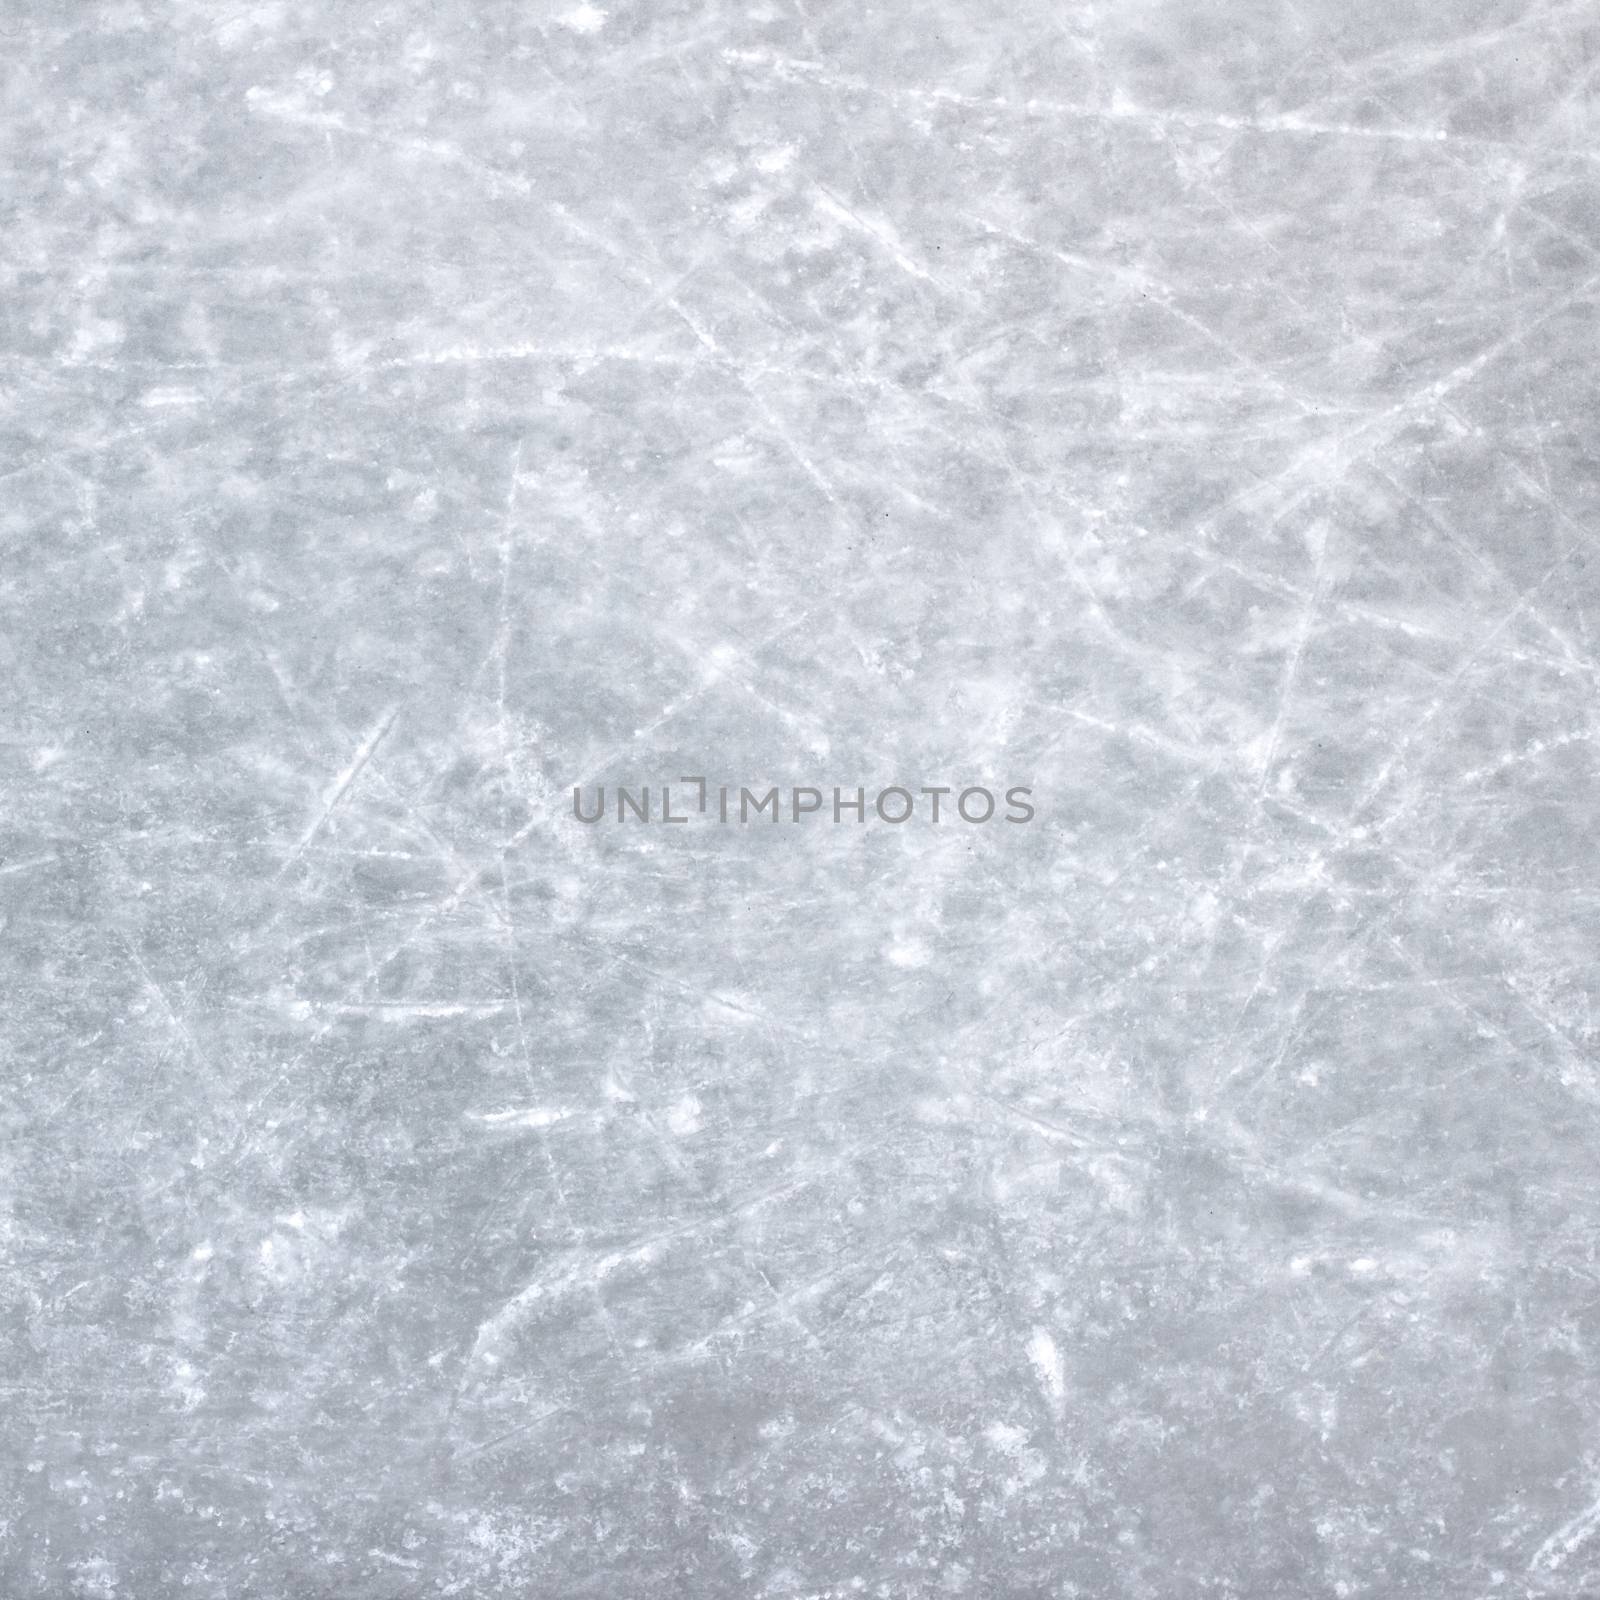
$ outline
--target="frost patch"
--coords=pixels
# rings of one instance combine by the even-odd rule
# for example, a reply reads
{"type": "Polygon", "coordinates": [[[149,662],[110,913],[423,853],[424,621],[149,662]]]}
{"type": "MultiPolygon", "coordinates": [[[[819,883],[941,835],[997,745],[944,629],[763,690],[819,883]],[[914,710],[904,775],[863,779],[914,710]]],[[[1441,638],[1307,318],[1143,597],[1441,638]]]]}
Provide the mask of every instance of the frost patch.
{"type": "Polygon", "coordinates": [[[580,4],[570,9],[557,18],[558,23],[569,30],[584,35],[595,35],[604,27],[608,19],[608,13],[583,0],[580,4]]]}

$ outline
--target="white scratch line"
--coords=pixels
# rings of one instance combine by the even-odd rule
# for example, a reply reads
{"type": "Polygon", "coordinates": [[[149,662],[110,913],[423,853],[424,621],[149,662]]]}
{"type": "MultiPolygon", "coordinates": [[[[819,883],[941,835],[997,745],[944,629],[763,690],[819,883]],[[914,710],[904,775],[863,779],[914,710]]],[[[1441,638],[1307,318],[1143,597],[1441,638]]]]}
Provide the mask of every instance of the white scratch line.
{"type": "Polygon", "coordinates": [[[406,1021],[415,1018],[446,1018],[492,1016],[499,1015],[511,1009],[511,1001],[476,1002],[446,1001],[339,1003],[320,1008],[344,1016],[365,1016],[387,1021],[406,1021]]]}
{"type": "Polygon", "coordinates": [[[1529,1571],[1543,1570],[1554,1571],[1574,1554],[1600,1530],[1600,1500],[1596,1500],[1593,1504],[1563,1525],[1547,1538],[1535,1553],[1529,1564],[1529,1571]]]}
{"type": "Polygon", "coordinates": [[[915,260],[905,252],[889,229],[877,224],[858,214],[821,185],[815,185],[819,207],[835,221],[867,236],[883,248],[900,268],[912,277],[938,287],[937,280],[915,260]]]}
{"type": "Polygon", "coordinates": [[[293,851],[280,868],[277,877],[281,877],[313,841],[357,779],[391,728],[398,714],[398,705],[391,705],[382,715],[358,748],[349,764],[338,776],[321,813],[301,838],[293,851]]]}
{"type": "Polygon", "coordinates": [[[51,853],[40,856],[0,866],[0,877],[21,873],[56,862],[59,858],[51,853]]]}
{"type": "Polygon", "coordinates": [[[522,1109],[508,1109],[499,1111],[469,1114],[471,1120],[494,1126],[540,1129],[560,1123],[574,1115],[573,1111],[563,1108],[534,1107],[522,1109]]]}

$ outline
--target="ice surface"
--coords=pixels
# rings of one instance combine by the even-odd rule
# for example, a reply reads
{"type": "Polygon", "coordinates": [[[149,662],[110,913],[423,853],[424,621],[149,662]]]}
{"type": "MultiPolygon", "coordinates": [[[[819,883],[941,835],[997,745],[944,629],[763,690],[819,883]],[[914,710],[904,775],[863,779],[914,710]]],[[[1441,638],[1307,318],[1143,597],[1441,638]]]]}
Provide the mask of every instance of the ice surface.
{"type": "Polygon", "coordinates": [[[968,1595],[980,1600],[1539,1600],[1600,1594],[1600,773],[1599,18],[1571,0],[901,0],[659,0],[7,0],[0,15],[0,375],[0,1106],[0,1592],[9,1600],[838,1600],[968,1595]],[[739,788],[1031,787],[1033,821],[575,821],[571,790],[672,785],[739,788]]]}

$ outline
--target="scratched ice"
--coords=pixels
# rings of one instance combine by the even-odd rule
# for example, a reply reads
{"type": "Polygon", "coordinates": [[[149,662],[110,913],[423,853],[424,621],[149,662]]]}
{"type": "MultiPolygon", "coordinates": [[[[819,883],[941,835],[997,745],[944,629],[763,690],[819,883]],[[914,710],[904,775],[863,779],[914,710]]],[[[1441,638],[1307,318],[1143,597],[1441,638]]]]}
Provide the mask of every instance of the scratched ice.
{"type": "Polygon", "coordinates": [[[683,1600],[1269,1600],[1575,1600],[1600,1593],[1600,561],[1599,23],[1574,0],[905,0],[536,0],[7,3],[0,11],[5,226],[0,231],[0,1038],[3,1066],[0,1592],[9,1600],[683,1600]],[[681,783],[1032,787],[1034,821],[576,822],[571,790],[681,783]]]}

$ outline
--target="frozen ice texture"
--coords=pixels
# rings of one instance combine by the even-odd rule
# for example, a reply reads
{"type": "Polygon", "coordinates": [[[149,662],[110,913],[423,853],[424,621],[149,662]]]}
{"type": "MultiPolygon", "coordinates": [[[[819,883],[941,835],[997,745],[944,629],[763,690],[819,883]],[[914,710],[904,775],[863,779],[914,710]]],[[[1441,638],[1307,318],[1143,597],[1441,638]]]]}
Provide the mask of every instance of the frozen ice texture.
{"type": "Polygon", "coordinates": [[[1600,23],[1571,0],[903,0],[443,0],[8,0],[0,16],[0,624],[1,1590],[8,1600],[854,1600],[1344,1600],[1573,1600],[1600,1592],[1599,373],[1600,23]],[[572,787],[679,782],[760,786],[1031,785],[1033,823],[583,825],[572,787]]]}

